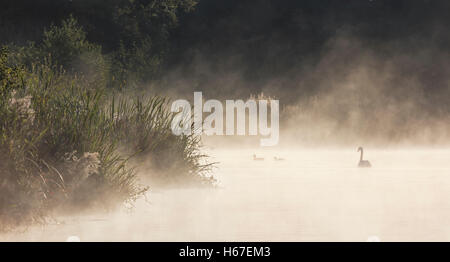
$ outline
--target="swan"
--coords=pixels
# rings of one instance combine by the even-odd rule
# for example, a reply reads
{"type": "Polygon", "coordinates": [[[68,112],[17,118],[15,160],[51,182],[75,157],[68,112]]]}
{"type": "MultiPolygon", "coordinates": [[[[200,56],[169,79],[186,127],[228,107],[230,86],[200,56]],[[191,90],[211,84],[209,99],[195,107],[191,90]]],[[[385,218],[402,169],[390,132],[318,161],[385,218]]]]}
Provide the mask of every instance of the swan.
{"type": "Polygon", "coordinates": [[[276,161],[284,161],[285,159],[284,158],[280,158],[275,156],[274,159],[276,161]]]}
{"type": "Polygon", "coordinates": [[[367,167],[371,167],[371,165],[369,161],[367,160],[363,160],[363,153],[364,151],[362,147],[359,147],[357,151],[361,153],[360,156],[360,160],[358,166],[359,167],[363,168],[367,167]]]}
{"type": "Polygon", "coordinates": [[[265,158],[257,157],[256,158],[256,154],[253,154],[253,160],[256,161],[263,161],[264,159],[265,158]]]}

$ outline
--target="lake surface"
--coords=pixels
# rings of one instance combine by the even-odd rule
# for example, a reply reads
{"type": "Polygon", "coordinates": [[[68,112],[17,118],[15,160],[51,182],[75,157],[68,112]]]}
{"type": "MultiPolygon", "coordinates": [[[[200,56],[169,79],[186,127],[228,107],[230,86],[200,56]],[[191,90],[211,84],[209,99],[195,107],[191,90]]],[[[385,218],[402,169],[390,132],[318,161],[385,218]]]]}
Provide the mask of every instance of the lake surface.
{"type": "Polygon", "coordinates": [[[244,150],[211,150],[212,161],[220,161],[214,173],[221,183],[218,189],[176,189],[150,192],[147,196],[147,201],[140,200],[132,213],[118,212],[114,214],[89,215],[58,219],[58,223],[52,223],[44,227],[34,227],[22,233],[9,234],[0,236],[0,240],[19,241],[64,241],[70,236],[77,236],[83,241],[366,241],[371,238],[386,241],[450,241],[450,150],[418,150],[366,151],[365,156],[374,166],[369,169],[356,168],[360,155],[354,150],[286,150],[278,151],[244,150]],[[265,161],[253,161],[252,156],[254,152],[265,161]],[[285,158],[285,161],[274,161],[273,156],[285,158]]]}

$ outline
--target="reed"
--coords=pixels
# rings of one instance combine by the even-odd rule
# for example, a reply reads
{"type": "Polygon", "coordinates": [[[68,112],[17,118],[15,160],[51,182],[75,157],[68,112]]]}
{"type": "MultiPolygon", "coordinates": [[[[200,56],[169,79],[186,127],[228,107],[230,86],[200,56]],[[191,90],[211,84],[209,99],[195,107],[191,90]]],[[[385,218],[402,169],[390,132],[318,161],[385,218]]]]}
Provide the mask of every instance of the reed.
{"type": "Polygon", "coordinates": [[[206,174],[212,166],[204,161],[205,157],[200,151],[200,139],[192,136],[178,137],[173,135],[170,130],[170,123],[173,116],[168,109],[168,99],[155,96],[146,99],[134,98],[125,95],[109,96],[105,89],[96,86],[82,77],[69,74],[48,62],[34,66],[29,70],[9,64],[7,50],[3,49],[0,52],[0,232],[19,225],[39,222],[44,223],[50,212],[58,209],[67,210],[75,210],[93,207],[111,208],[124,203],[131,203],[147,191],[148,187],[141,185],[130,159],[134,159],[133,164],[149,159],[160,172],[159,180],[174,181],[183,181],[205,184],[211,184],[215,181],[206,174]]]}
{"type": "Polygon", "coordinates": [[[171,124],[174,117],[174,113],[170,112],[170,100],[166,98],[155,96],[147,98],[121,96],[112,98],[107,111],[113,121],[113,131],[111,132],[119,142],[123,152],[134,156],[133,162],[140,166],[151,169],[150,171],[142,172],[144,177],[153,182],[159,184],[169,184],[180,183],[184,185],[211,185],[216,182],[209,174],[214,164],[206,161],[207,157],[201,151],[201,142],[200,137],[193,135],[176,136],[171,132],[171,124]]]}

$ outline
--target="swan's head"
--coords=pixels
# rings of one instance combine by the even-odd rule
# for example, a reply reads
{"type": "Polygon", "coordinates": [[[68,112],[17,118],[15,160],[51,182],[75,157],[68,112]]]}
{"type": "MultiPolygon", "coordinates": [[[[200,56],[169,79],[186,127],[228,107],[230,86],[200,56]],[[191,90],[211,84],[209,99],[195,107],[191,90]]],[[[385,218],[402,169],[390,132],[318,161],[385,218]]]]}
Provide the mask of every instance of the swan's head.
{"type": "Polygon", "coordinates": [[[363,148],[360,146],[357,151],[358,152],[363,151],[363,148]]]}

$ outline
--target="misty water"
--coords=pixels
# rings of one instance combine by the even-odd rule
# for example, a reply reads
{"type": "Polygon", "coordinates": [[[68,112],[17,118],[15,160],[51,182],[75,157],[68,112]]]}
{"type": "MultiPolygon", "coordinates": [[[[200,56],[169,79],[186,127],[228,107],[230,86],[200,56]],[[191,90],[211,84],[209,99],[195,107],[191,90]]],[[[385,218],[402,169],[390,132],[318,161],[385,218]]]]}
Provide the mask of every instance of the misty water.
{"type": "Polygon", "coordinates": [[[366,150],[365,158],[371,161],[373,167],[368,169],[356,168],[360,156],[353,148],[345,150],[260,150],[224,150],[214,149],[209,152],[213,161],[220,162],[214,172],[220,183],[217,189],[182,189],[150,190],[146,200],[140,199],[132,212],[117,212],[113,214],[99,214],[57,218],[54,223],[44,226],[35,226],[23,232],[17,232],[0,236],[0,240],[25,241],[65,241],[70,236],[77,236],[83,241],[364,241],[375,238],[384,241],[419,241],[450,240],[450,206],[448,199],[450,188],[450,150],[366,150]],[[265,161],[253,161],[252,156],[255,152],[258,157],[264,157],[265,161]],[[284,161],[275,161],[274,156],[284,158],[284,161]]]}

